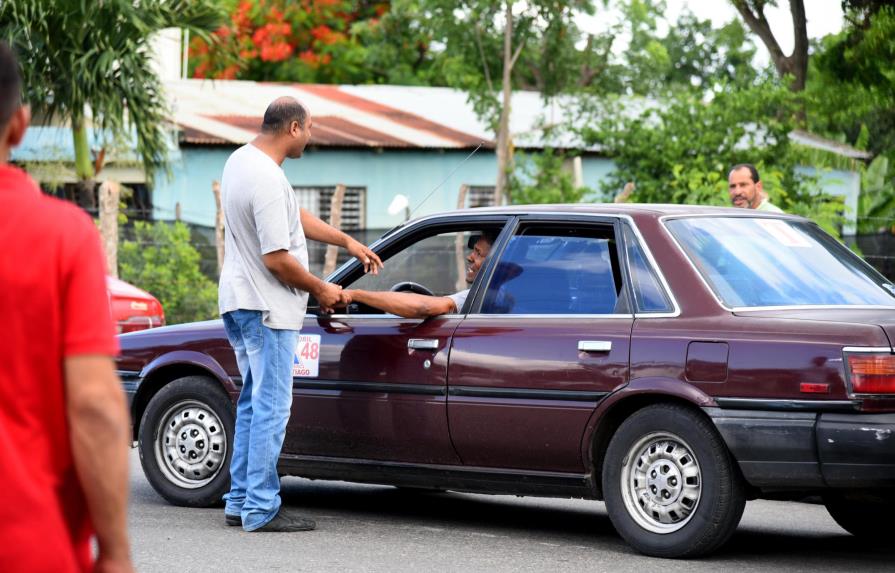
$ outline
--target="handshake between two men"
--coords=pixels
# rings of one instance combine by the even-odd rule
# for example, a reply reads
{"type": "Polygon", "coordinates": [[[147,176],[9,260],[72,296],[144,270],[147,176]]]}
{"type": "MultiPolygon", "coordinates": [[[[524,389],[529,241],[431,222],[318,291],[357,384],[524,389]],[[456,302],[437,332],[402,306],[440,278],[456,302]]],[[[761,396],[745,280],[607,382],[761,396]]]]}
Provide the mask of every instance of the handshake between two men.
{"type": "MultiPolygon", "coordinates": [[[[323,283],[326,288],[320,293],[314,293],[323,312],[330,313],[336,309],[354,303],[360,303],[396,315],[408,318],[426,318],[439,315],[459,312],[462,308],[469,292],[468,288],[447,296],[432,296],[408,292],[372,291],[357,289],[344,289],[340,286],[330,283],[323,283]]],[[[465,280],[468,286],[472,284],[488,255],[494,240],[494,235],[489,232],[482,232],[471,240],[471,249],[466,259],[466,271],[465,280]]],[[[359,253],[351,253],[363,263],[365,271],[377,274],[382,265],[378,256],[367,248],[363,247],[364,251],[359,253]]]]}

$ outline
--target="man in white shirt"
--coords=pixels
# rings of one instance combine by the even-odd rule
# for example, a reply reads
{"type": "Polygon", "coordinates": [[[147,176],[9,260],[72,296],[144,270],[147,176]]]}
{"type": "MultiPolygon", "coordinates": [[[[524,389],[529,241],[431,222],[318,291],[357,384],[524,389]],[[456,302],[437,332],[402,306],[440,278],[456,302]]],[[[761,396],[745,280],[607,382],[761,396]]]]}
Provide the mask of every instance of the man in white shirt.
{"type": "Polygon", "coordinates": [[[309,292],[315,297],[325,313],[341,301],[341,287],[321,280],[308,272],[307,238],[343,247],[364,264],[365,271],[377,273],[382,264],[378,256],[365,246],[299,207],[292,187],[281,167],[286,158],[300,158],[311,136],[311,114],[294,97],[277,98],[265,111],[261,133],[250,143],[236,150],[225,164],[221,185],[225,232],[225,256],[219,284],[219,306],[229,340],[234,350],[243,383],[238,401],[231,467],[231,491],[226,495],[225,520],[228,525],[240,525],[247,531],[304,531],[316,528],[313,520],[292,515],[282,509],[277,464],[284,438],[292,402],[292,365],[299,332],[303,324],[309,292]]]}
{"type": "Polygon", "coordinates": [[[767,194],[764,190],[757,170],[754,165],[745,163],[733,166],[728,175],[730,200],[734,207],[747,208],[771,212],[784,213],[781,209],[770,202],[767,194]]]}
{"type": "MultiPolygon", "coordinates": [[[[442,314],[457,313],[461,311],[469,293],[469,288],[447,296],[430,296],[406,292],[369,291],[354,289],[348,289],[343,292],[343,300],[348,303],[357,302],[406,318],[425,318],[442,314]]],[[[471,286],[489,253],[495,237],[488,232],[483,232],[477,238],[470,253],[467,257],[465,282],[471,286]]]]}

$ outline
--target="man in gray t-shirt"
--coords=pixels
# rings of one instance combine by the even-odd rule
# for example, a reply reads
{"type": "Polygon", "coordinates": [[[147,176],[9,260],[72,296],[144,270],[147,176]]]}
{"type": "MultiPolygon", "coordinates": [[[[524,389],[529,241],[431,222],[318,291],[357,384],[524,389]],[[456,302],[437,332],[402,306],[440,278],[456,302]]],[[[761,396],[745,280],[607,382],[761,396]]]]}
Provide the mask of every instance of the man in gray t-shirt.
{"type": "MultiPolygon", "coordinates": [[[[345,303],[358,302],[400,316],[410,318],[425,318],[444,314],[459,313],[462,309],[469,293],[469,288],[453,294],[445,296],[431,296],[407,292],[390,292],[349,289],[344,291],[342,298],[345,303]]],[[[475,238],[472,250],[467,257],[466,281],[471,286],[490,251],[495,238],[491,231],[484,231],[475,238]]]]}
{"type": "Polygon", "coordinates": [[[340,286],[324,282],[308,272],[307,238],[341,246],[363,263],[366,271],[377,273],[382,264],[376,253],[299,207],[294,192],[280,165],[287,158],[300,158],[311,136],[311,115],[296,99],[287,97],[275,100],[265,111],[261,133],[250,143],[236,150],[225,163],[221,186],[225,233],[225,256],[219,284],[219,305],[228,338],[234,350],[243,383],[238,401],[231,467],[231,489],[225,496],[225,520],[228,525],[240,525],[247,531],[303,531],[315,528],[314,520],[291,515],[281,508],[277,463],[284,439],[292,398],[292,366],[299,333],[304,320],[308,294],[313,294],[325,312],[344,300],[340,286]]]}

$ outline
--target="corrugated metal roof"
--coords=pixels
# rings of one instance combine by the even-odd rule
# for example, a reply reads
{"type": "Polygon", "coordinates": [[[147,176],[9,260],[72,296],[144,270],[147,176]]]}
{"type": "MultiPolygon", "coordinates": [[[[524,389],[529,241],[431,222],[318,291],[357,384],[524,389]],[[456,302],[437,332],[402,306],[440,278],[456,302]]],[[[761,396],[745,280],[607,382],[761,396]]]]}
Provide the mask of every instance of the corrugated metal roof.
{"type": "MultiPolygon", "coordinates": [[[[315,125],[312,144],[320,146],[349,146],[358,147],[462,149],[479,146],[494,147],[493,135],[489,126],[478,117],[463,91],[446,88],[369,85],[283,84],[260,82],[186,79],[165,82],[173,113],[173,121],[182,129],[182,142],[197,144],[242,144],[256,136],[266,106],[278,96],[292,96],[303,102],[310,109],[315,125]]],[[[532,92],[515,92],[512,101],[511,131],[519,136],[516,146],[538,148],[548,144],[539,135],[542,123],[556,124],[567,118],[560,104],[545,105],[539,94],[532,92]]]]}
{"type": "Polygon", "coordinates": [[[292,96],[303,102],[311,112],[315,126],[312,144],[322,146],[396,147],[403,148],[464,148],[478,145],[483,139],[479,133],[468,133],[418,115],[411,110],[401,109],[342,90],[342,86],[264,83],[240,81],[177,80],[165,83],[173,112],[173,120],[182,130],[182,142],[198,144],[244,144],[256,136],[267,105],[279,96],[292,96]]]}
{"type": "Polygon", "coordinates": [[[796,129],[788,134],[790,140],[802,145],[829,152],[848,158],[864,160],[868,159],[873,156],[868,152],[860,150],[846,144],[828,139],[805,131],[796,129]]]}

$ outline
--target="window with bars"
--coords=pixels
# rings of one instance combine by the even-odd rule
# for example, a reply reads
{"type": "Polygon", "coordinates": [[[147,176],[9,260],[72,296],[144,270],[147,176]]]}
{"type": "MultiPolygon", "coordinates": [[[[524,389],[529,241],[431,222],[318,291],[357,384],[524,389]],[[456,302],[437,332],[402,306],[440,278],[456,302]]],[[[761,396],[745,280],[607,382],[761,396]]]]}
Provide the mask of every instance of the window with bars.
{"type": "MultiPolygon", "coordinates": [[[[340,228],[346,231],[366,229],[366,187],[347,187],[342,205],[341,223],[340,228]]],[[[335,186],[295,186],[294,190],[300,206],[318,217],[324,221],[329,222],[331,201],[336,188],[335,186]]]]}
{"type": "Polygon", "coordinates": [[[486,207],[494,206],[494,186],[470,186],[467,195],[467,208],[486,207]]]}

